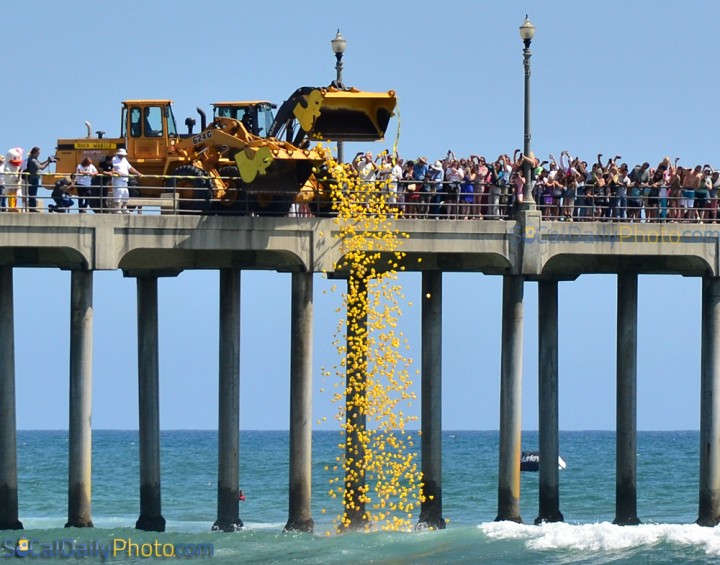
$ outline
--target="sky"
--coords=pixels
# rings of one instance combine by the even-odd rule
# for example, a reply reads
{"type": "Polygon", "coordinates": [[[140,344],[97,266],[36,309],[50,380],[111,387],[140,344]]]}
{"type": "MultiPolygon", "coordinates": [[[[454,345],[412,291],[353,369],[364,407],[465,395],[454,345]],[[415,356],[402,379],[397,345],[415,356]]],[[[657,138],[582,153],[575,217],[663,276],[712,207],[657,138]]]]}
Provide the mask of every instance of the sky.
{"type": "MultiPolygon", "coordinates": [[[[121,3],[38,1],[30,19],[24,9],[3,11],[4,86],[0,91],[0,148],[41,146],[44,155],[51,154],[58,138],[85,136],[85,121],[113,136],[119,134],[121,100],[136,98],[172,98],[178,122],[219,100],[267,99],[279,104],[300,86],[325,86],[335,78],[335,60],[330,43],[338,28],[347,40],[343,76],[346,85],[369,91],[395,90],[400,104],[383,143],[345,145],[346,157],[366,148],[376,152],[396,145],[401,157],[440,159],[451,149],[459,156],[510,153],[523,144],[523,48],[518,29],[527,13],[537,30],[532,46],[532,149],[543,158],[566,149],[592,162],[597,154],[620,155],[630,164],[679,157],[681,166],[709,163],[719,168],[717,139],[718,43],[706,23],[720,20],[720,3],[703,1],[557,1],[345,2],[329,1],[253,3],[242,1],[173,2],[127,0],[121,3]]],[[[638,422],[639,430],[699,429],[700,279],[677,276],[640,276],[639,289],[638,422]]],[[[161,429],[217,429],[218,319],[218,272],[190,271],[159,281],[161,429]]],[[[499,427],[500,346],[502,277],[473,273],[443,276],[443,428],[447,430],[493,430],[499,427]]],[[[587,275],[560,285],[560,429],[565,430],[615,429],[616,276],[587,275]]],[[[19,429],[68,429],[68,400],[70,273],[53,269],[15,269],[17,421],[19,429]]],[[[241,429],[288,429],[289,420],[290,274],[263,271],[242,272],[241,339],[241,429]]],[[[117,272],[97,272],[94,278],[93,428],[98,429],[137,429],[136,282],[117,272]]],[[[339,360],[331,341],[339,318],[340,295],[319,275],[315,277],[314,367],[314,419],[329,418],[315,429],[339,429],[332,419],[337,410],[319,373],[339,360]]],[[[537,284],[525,283],[523,430],[537,430],[537,284]]],[[[420,274],[401,275],[408,303],[401,321],[417,370],[420,359],[420,274]]]]}

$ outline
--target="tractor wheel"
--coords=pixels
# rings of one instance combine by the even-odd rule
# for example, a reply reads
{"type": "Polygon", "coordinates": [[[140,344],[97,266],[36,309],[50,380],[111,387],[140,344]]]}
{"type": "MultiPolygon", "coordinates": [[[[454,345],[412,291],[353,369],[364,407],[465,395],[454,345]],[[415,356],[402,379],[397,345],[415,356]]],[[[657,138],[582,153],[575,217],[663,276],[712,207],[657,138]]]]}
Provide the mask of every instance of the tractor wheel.
{"type": "Polygon", "coordinates": [[[246,192],[242,181],[239,177],[239,172],[237,167],[233,166],[227,166],[219,168],[218,172],[226,186],[226,193],[220,200],[215,210],[222,214],[236,214],[247,215],[249,211],[249,205],[246,192]]]}
{"type": "Polygon", "coordinates": [[[165,183],[166,187],[174,188],[179,196],[181,209],[190,210],[207,210],[211,196],[209,179],[207,173],[200,168],[190,165],[181,165],[173,173],[174,178],[167,179],[165,183]]]}
{"type": "Polygon", "coordinates": [[[254,192],[249,190],[248,200],[251,212],[259,216],[280,217],[287,216],[296,194],[290,192],[277,190],[270,191],[268,190],[254,192]]]}

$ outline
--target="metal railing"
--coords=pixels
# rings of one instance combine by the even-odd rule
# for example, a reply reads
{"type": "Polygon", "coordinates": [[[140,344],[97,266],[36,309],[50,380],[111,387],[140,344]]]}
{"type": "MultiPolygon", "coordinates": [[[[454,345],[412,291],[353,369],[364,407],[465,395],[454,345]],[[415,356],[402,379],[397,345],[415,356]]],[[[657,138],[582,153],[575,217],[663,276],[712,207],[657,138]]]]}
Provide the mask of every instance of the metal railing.
{"type": "MultiPolygon", "coordinates": [[[[330,217],[336,213],[328,194],[274,190],[257,190],[242,187],[241,178],[223,177],[230,186],[240,186],[240,190],[230,190],[223,199],[215,199],[207,177],[158,176],[144,175],[141,187],[135,177],[129,177],[127,213],[172,214],[199,214],[286,217],[330,217]]],[[[691,196],[678,188],[642,186],[636,191],[605,194],[598,191],[591,185],[581,185],[574,191],[543,192],[540,184],[533,195],[544,221],[657,222],[715,222],[719,220],[717,190],[700,190],[691,196]]],[[[398,211],[401,218],[444,220],[506,220],[516,218],[517,201],[513,185],[402,180],[395,182],[376,182],[377,192],[362,192],[364,198],[383,196],[390,208],[398,211]]],[[[37,212],[50,211],[62,213],[116,213],[122,210],[113,194],[110,175],[98,175],[87,189],[74,184],[67,194],[60,194],[47,180],[64,175],[44,175],[35,207],[31,207],[26,174],[22,174],[20,183],[7,183],[0,197],[0,212],[37,212]],[[19,194],[11,207],[11,193],[16,187],[19,194]]]]}

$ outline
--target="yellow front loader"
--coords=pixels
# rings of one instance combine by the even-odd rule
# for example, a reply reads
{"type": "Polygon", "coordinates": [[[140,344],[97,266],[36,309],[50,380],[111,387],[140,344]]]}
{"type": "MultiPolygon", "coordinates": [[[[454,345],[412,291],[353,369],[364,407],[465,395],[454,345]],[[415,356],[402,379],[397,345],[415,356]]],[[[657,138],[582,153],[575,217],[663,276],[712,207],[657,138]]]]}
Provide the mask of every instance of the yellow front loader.
{"type": "MultiPolygon", "coordinates": [[[[170,191],[178,193],[181,209],[212,213],[286,215],[294,200],[307,200],[309,191],[318,191],[322,185],[317,172],[324,170],[329,156],[328,151],[311,148],[311,141],[323,139],[333,141],[382,139],[396,102],[394,93],[370,93],[349,89],[325,88],[302,88],[282,105],[273,120],[271,103],[261,101],[216,103],[213,121],[209,124],[202,123],[200,133],[192,134],[193,119],[186,120],[188,134],[179,133],[172,109],[172,101],[165,99],[127,100],[122,103],[121,135],[116,138],[105,138],[103,132],[84,138],[58,140],[56,175],[70,175],[85,157],[91,157],[100,170],[107,170],[109,161],[119,148],[127,149],[129,162],[144,175],[135,190],[142,197],[158,197],[170,191]]],[[[94,181],[95,192],[93,202],[102,204],[107,196],[108,176],[99,175],[94,181]]]]}

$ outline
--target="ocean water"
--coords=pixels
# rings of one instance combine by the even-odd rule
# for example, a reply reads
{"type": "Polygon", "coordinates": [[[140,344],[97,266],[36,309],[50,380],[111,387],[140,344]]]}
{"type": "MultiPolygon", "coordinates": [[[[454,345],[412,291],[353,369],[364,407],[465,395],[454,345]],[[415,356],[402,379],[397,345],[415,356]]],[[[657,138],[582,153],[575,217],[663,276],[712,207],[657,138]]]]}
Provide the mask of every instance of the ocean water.
{"type": "MultiPolygon", "coordinates": [[[[497,506],[498,433],[462,431],[443,433],[443,513],[449,525],[445,531],[402,533],[371,532],[336,535],[333,520],[342,510],[328,495],[331,474],[324,469],[340,455],[340,432],[314,433],[313,506],[315,534],[282,534],[287,517],[288,481],[288,433],[241,431],[240,462],[241,485],[248,499],[239,506],[245,529],[235,533],[210,532],[216,513],[217,435],[209,431],[167,431],[161,433],[163,514],[167,521],[167,532],[161,534],[136,531],[134,525],[139,513],[138,435],[136,431],[93,431],[93,529],[67,529],[67,431],[20,431],[18,437],[20,519],[26,528],[23,532],[0,531],[0,559],[11,556],[21,535],[32,541],[32,552],[45,555],[24,557],[32,563],[143,563],[176,547],[176,553],[188,552],[187,560],[199,563],[476,563],[717,563],[720,559],[720,528],[703,528],[696,525],[698,498],[699,432],[640,432],[638,436],[638,515],[643,524],[626,528],[610,524],[614,516],[615,436],[613,432],[560,432],[560,446],[568,467],[560,473],[560,506],[565,523],[531,526],[537,514],[538,473],[522,473],[521,513],[526,525],[494,522],[497,506]],[[213,556],[197,556],[193,552],[207,550],[211,544],[213,556]],[[138,544],[131,557],[122,545],[138,544]]],[[[538,449],[537,432],[523,433],[523,449],[538,449]]]]}

